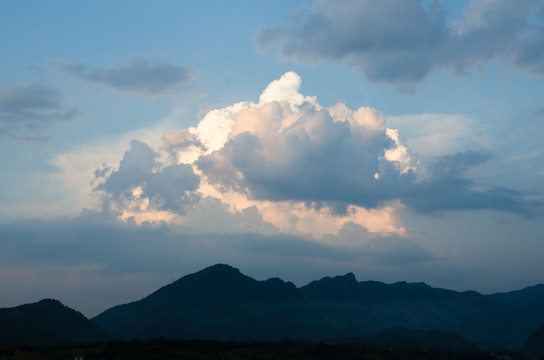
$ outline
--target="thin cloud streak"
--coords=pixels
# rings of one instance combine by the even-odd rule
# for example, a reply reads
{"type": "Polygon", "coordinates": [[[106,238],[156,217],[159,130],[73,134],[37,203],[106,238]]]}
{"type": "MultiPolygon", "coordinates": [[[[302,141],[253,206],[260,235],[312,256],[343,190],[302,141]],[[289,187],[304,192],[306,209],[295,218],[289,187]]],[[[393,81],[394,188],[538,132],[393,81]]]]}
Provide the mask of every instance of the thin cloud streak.
{"type": "Polygon", "coordinates": [[[83,80],[111,87],[124,92],[146,95],[159,95],[171,91],[179,90],[180,87],[192,80],[195,74],[194,70],[187,67],[166,63],[153,63],[144,58],[138,57],[130,59],[128,63],[120,66],[108,68],[91,67],[83,63],[70,63],[63,66],[64,71],[83,80]]]}

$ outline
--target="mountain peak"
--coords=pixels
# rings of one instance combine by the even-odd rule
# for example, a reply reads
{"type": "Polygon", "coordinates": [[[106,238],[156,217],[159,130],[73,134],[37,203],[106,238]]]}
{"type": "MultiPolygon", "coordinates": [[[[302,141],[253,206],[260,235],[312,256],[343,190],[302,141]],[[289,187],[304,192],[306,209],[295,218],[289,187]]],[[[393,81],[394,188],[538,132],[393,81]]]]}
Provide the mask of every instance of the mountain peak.
{"type": "Polygon", "coordinates": [[[218,263],[218,264],[213,265],[206,268],[196,273],[212,273],[223,274],[227,273],[236,274],[241,274],[240,270],[227,264],[218,263]]]}
{"type": "Polygon", "coordinates": [[[50,298],[46,298],[39,301],[37,304],[44,306],[57,307],[67,307],[59,301],[60,300],[50,298]]]}
{"type": "Polygon", "coordinates": [[[339,278],[348,283],[357,283],[357,281],[355,276],[351,271],[343,276],[338,276],[335,278],[339,278]]]}

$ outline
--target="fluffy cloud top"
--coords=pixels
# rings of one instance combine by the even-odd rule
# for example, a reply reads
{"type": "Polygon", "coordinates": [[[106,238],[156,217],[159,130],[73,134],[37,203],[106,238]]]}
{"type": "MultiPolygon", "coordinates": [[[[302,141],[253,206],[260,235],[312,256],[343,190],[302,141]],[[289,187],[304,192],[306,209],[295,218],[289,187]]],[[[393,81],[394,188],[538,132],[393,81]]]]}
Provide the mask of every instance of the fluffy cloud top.
{"type": "Polygon", "coordinates": [[[69,110],[63,110],[63,95],[59,90],[37,84],[24,83],[20,84],[10,84],[0,87],[0,138],[8,138],[29,141],[44,141],[50,137],[41,135],[40,131],[61,122],[71,121],[80,116],[80,112],[78,108],[73,108],[69,110]]]}
{"type": "Polygon", "coordinates": [[[335,112],[307,103],[296,111],[292,110],[293,103],[281,100],[268,102],[240,112],[229,136],[229,140],[221,149],[198,159],[197,165],[212,183],[232,189],[243,189],[252,199],[278,201],[300,201],[314,204],[319,207],[323,202],[345,213],[347,204],[355,204],[367,207],[376,207],[383,201],[393,200],[381,190],[411,181],[411,171],[402,173],[399,162],[390,162],[385,155],[386,150],[397,148],[396,142],[388,136],[382,116],[372,109],[362,108],[354,112],[344,109],[345,118],[333,118],[331,114],[335,112]]]}
{"type": "Polygon", "coordinates": [[[520,70],[539,75],[544,75],[544,34],[543,27],[544,5],[538,0],[509,1],[505,0],[472,0],[464,10],[464,19],[452,23],[445,17],[445,13],[439,2],[386,0],[377,2],[373,1],[344,0],[340,1],[320,0],[314,2],[313,8],[294,22],[289,30],[275,26],[260,29],[257,35],[257,44],[262,50],[277,44],[279,56],[302,62],[331,61],[346,60],[350,66],[363,74],[369,81],[393,84],[400,90],[411,91],[414,84],[424,79],[434,68],[445,68],[459,75],[471,68],[498,59],[520,70]]]}
{"type": "Polygon", "coordinates": [[[84,80],[104,85],[110,86],[118,90],[148,95],[157,95],[176,88],[181,85],[185,84],[193,78],[194,71],[188,68],[167,63],[152,63],[143,58],[133,58],[129,63],[124,65],[113,68],[106,68],[90,67],[81,63],[69,64],[64,66],[65,71],[84,80]]]}

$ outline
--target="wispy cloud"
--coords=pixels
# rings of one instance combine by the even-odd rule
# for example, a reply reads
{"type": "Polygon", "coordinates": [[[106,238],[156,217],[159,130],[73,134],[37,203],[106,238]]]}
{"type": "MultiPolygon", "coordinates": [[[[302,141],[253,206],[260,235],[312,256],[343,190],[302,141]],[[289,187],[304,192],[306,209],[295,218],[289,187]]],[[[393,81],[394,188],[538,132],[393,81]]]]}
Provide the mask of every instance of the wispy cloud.
{"type": "Polygon", "coordinates": [[[51,136],[41,134],[42,130],[53,126],[61,122],[69,122],[81,116],[81,111],[76,107],[67,110],[63,109],[63,94],[57,89],[41,85],[26,83],[20,83],[18,84],[10,84],[0,87],[0,137],[26,141],[47,141],[51,136]]]}
{"type": "Polygon", "coordinates": [[[414,184],[402,197],[402,201],[417,212],[428,213],[435,213],[454,210],[476,210],[480,209],[505,211],[515,213],[527,217],[542,215],[544,208],[544,200],[529,199],[526,193],[504,187],[480,184],[465,176],[466,171],[489,160],[491,154],[485,150],[476,151],[468,150],[469,151],[438,157],[429,166],[429,172],[432,178],[414,184]]]}
{"type": "Polygon", "coordinates": [[[153,63],[144,58],[138,57],[130,59],[127,63],[119,66],[107,68],[101,67],[92,67],[83,63],[73,63],[64,65],[63,69],[68,73],[86,81],[111,87],[121,91],[147,95],[156,95],[175,90],[189,82],[195,76],[195,71],[187,67],[166,63],[153,63]]]}

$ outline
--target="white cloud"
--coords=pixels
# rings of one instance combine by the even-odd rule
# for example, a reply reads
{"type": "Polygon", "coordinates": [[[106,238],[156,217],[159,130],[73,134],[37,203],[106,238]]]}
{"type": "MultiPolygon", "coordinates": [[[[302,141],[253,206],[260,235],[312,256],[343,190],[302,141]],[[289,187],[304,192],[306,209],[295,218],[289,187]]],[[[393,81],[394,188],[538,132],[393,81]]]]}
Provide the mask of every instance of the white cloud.
{"type": "Polygon", "coordinates": [[[301,79],[299,75],[291,71],[284,74],[280,79],[272,81],[266,88],[261,95],[259,101],[259,105],[275,101],[280,102],[284,101],[290,104],[292,111],[296,111],[304,102],[310,103],[315,106],[319,106],[316,101],[316,97],[304,96],[298,92],[301,84],[301,79]]]}
{"type": "Polygon", "coordinates": [[[193,233],[206,232],[228,233],[245,232],[294,234],[324,241],[327,234],[337,234],[349,223],[356,224],[372,234],[405,235],[407,231],[399,214],[405,210],[429,213],[439,211],[489,208],[516,212],[530,216],[540,209],[539,202],[526,202],[522,193],[503,188],[488,188],[465,177],[466,170],[484,162],[490,157],[486,151],[458,151],[464,147],[484,144],[487,139],[472,128],[477,120],[468,117],[427,114],[392,118],[394,130],[380,111],[365,106],[353,111],[342,103],[325,109],[314,98],[299,94],[301,82],[297,74],[289,72],[266,87],[258,103],[246,101],[209,111],[196,126],[174,131],[173,118],[152,129],[135,131],[107,141],[102,139],[54,157],[51,162],[60,170],[51,177],[58,181],[56,194],[65,191],[58,204],[73,210],[78,206],[96,209],[104,206],[125,221],[170,223],[193,233]],[[416,181],[416,175],[421,172],[419,158],[427,161],[427,176],[416,181]],[[139,140],[129,150],[128,145],[133,138],[139,140]],[[98,203],[96,190],[104,195],[98,203]],[[455,195],[437,197],[438,193],[455,195]],[[429,155],[445,154],[438,158],[429,155]]]}
{"type": "Polygon", "coordinates": [[[27,213],[26,217],[46,213],[52,213],[58,215],[73,215],[79,213],[82,208],[99,209],[101,200],[93,190],[98,183],[92,180],[96,178],[95,171],[109,166],[111,171],[116,168],[121,160],[125,151],[129,149],[129,144],[132,139],[139,139],[153,147],[158,148],[161,144],[161,136],[167,129],[171,129],[177,117],[176,113],[172,116],[158,123],[152,127],[139,129],[118,135],[95,139],[71,148],[52,157],[49,162],[58,170],[47,174],[35,174],[36,180],[41,184],[47,184],[47,189],[41,193],[48,195],[42,198],[42,202],[36,201],[33,206],[37,206],[36,213],[27,213]]]}
{"type": "MultiPolygon", "coordinates": [[[[149,221],[163,221],[180,226],[194,233],[210,231],[224,232],[249,231],[265,233],[280,232],[320,238],[326,234],[336,234],[348,222],[354,222],[373,232],[403,234],[405,230],[396,212],[403,207],[399,202],[375,200],[368,207],[350,203],[346,189],[332,190],[343,192],[344,200],[326,193],[345,177],[349,179],[346,184],[387,181],[391,171],[381,165],[385,162],[398,167],[399,177],[410,154],[406,150],[403,159],[396,155],[386,155],[385,150],[404,149],[399,139],[388,135],[384,117],[378,110],[363,107],[353,112],[341,103],[327,110],[317,103],[316,98],[299,94],[301,79],[297,74],[290,72],[271,83],[263,92],[258,103],[242,102],[209,111],[195,127],[162,133],[162,145],[150,141],[156,158],[160,152],[162,158],[150,161],[133,159],[146,168],[137,179],[124,179],[132,173],[120,161],[119,150],[105,149],[108,153],[117,153],[117,159],[105,157],[109,170],[104,167],[102,186],[98,178],[93,185],[116,202],[110,204],[126,222],[131,218],[138,223],[149,221]],[[198,200],[180,212],[171,207],[165,208],[161,193],[154,196],[147,191],[153,179],[175,164],[192,165],[195,174],[200,175],[200,184],[197,190],[189,189],[188,196],[198,200]],[[229,148],[251,134],[262,144],[258,152],[242,148],[238,164],[228,152],[229,148]],[[256,191],[254,177],[261,175],[275,182],[274,178],[285,176],[288,182],[293,182],[294,188],[269,186],[262,188],[262,196],[256,191]],[[313,175],[315,186],[308,194],[290,196],[298,189],[305,187],[313,175]],[[120,193],[114,183],[118,185],[122,170],[126,189],[120,193]],[[202,164],[213,158],[213,171],[202,164]],[[378,180],[373,176],[378,171],[384,176],[378,180]],[[337,152],[342,142],[347,147],[337,152]],[[313,196],[323,191],[323,198],[313,196]],[[330,178],[321,179],[325,174],[330,178]],[[352,174],[355,167],[357,174],[352,174]]],[[[64,155],[55,159],[57,166],[66,169],[74,169],[73,165],[65,161],[76,157],[64,155]]],[[[94,162],[105,152],[94,148],[96,155],[92,160],[95,170],[100,163],[94,162]]],[[[129,156],[143,156],[143,152],[132,149],[129,156]]],[[[78,157],[85,159],[89,154],[78,153],[78,157]]],[[[176,198],[181,194],[170,193],[176,198]]]]}
{"type": "Polygon", "coordinates": [[[408,167],[416,162],[394,131],[389,137],[383,115],[375,109],[363,107],[353,112],[342,103],[325,110],[314,98],[300,94],[301,78],[295,73],[289,72],[267,86],[260,97],[259,103],[243,102],[210,111],[196,127],[164,134],[165,147],[180,162],[194,164],[202,176],[199,192],[205,196],[211,196],[229,205],[224,209],[234,214],[254,206],[264,220],[284,232],[311,236],[317,238],[329,233],[335,234],[348,222],[355,222],[376,233],[395,233],[402,234],[405,230],[395,213],[401,205],[386,200],[369,208],[355,204],[349,205],[349,200],[343,199],[327,198],[339,179],[346,177],[364,187],[366,181],[376,182],[375,173],[383,172],[387,182],[387,170],[379,165],[385,161],[398,165],[399,174],[408,172],[408,167]],[[323,193],[323,198],[301,193],[299,197],[293,192],[316,184],[312,194],[323,193]],[[249,137],[258,142],[257,148],[251,149],[236,146],[249,137]],[[279,177],[285,177],[285,188],[272,184],[279,177]],[[262,187],[258,184],[260,175],[263,181],[271,181],[271,186],[262,187]],[[337,152],[342,143],[348,147],[337,152]],[[358,172],[355,178],[352,174],[354,167],[358,172]],[[240,154],[228,153],[232,148],[240,154]]]}
{"type": "Polygon", "coordinates": [[[411,171],[415,173],[418,169],[419,162],[412,153],[410,148],[403,144],[403,140],[400,135],[398,129],[387,129],[386,134],[394,141],[396,146],[385,151],[385,158],[389,161],[398,163],[399,169],[401,173],[406,173],[411,171]]]}

